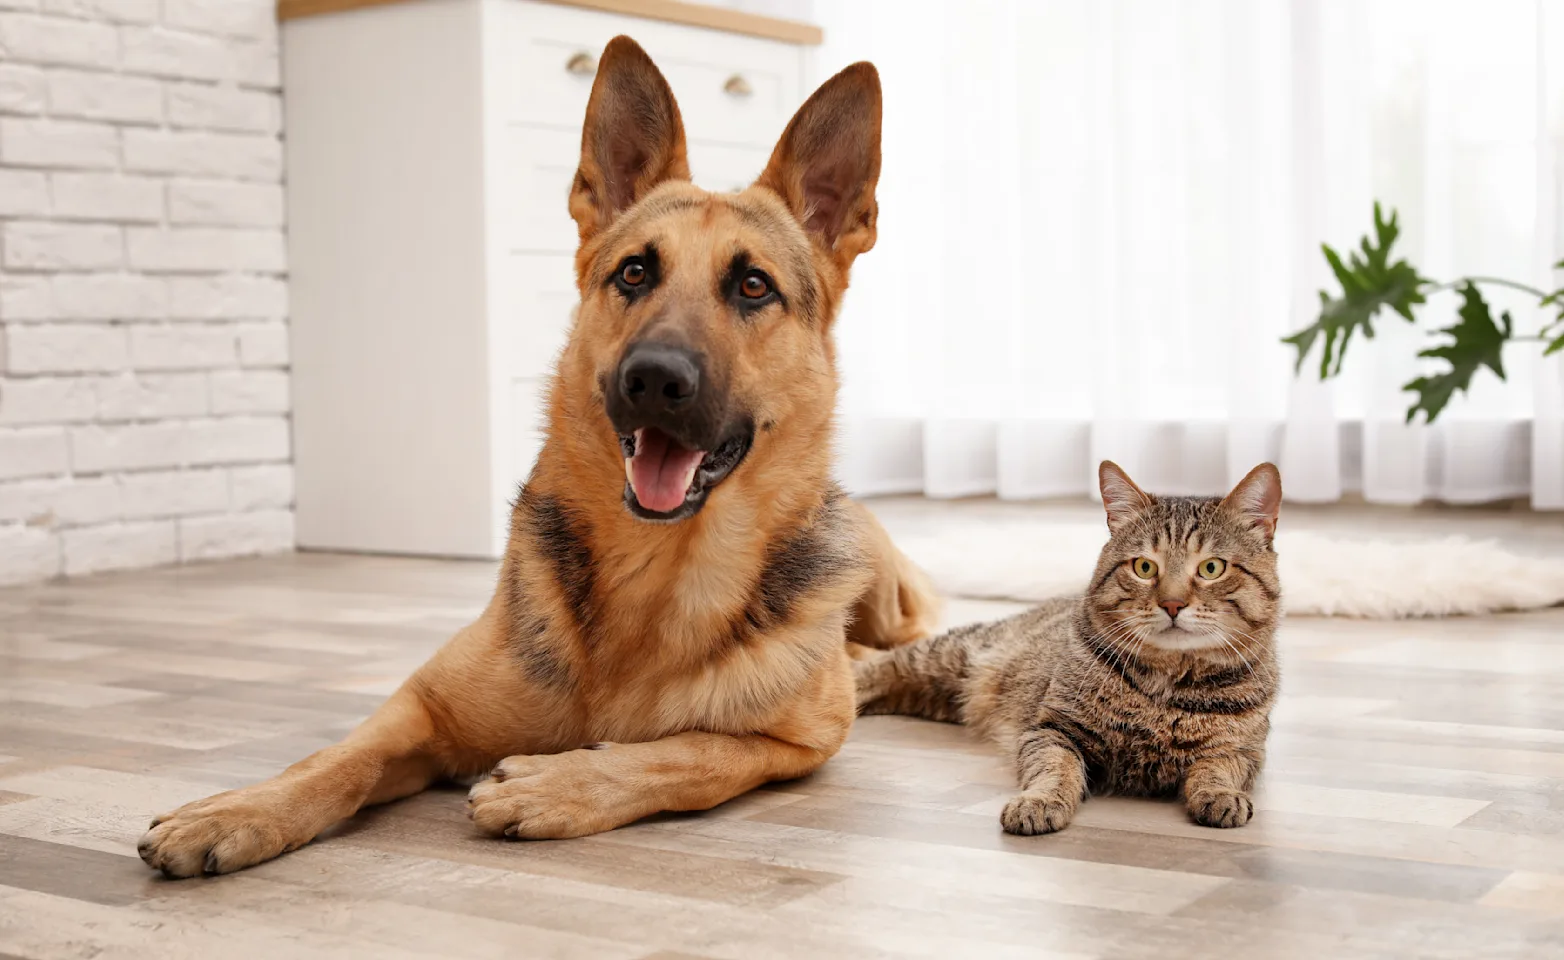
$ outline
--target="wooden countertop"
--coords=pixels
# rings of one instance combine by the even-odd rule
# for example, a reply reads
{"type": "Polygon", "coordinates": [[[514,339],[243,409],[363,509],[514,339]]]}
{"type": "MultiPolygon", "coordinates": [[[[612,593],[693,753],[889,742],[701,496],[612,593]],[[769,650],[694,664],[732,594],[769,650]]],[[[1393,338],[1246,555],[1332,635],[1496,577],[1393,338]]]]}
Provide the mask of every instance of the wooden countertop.
{"type": "MultiPolygon", "coordinates": [[[[816,25],[679,0],[544,0],[554,3],[706,28],[802,45],[819,45],[822,41],[824,32],[816,25]]],[[[317,15],[397,3],[406,0],[277,0],[277,19],[281,21],[317,15]]]]}

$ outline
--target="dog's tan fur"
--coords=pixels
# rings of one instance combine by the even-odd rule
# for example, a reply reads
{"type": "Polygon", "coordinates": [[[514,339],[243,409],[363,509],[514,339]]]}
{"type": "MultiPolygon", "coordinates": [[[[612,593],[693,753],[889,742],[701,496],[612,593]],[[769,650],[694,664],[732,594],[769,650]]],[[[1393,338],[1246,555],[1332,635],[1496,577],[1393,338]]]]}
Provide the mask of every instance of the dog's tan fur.
{"type": "Polygon", "coordinates": [[[574,837],[610,829],[656,812],[707,809],[765,782],[808,774],[840,749],[855,712],[847,641],[883,648],[916,639],[930,629],[935,606],[927,584],[866,511],[843,499],[828,477],[836,376],[830,329],[854,258],[874,245],[880,109],[878,77],[868,64],[853,65],[823,86],[793,118],[757,184],[739,194],[715,195],[690,185],[682,123],[667,83],[637,45],[620,37],[604,51],[584,125],[582,159],[569,204],[582,236],[576,263],[582,305],[552,384],[547,444],[513,511],[511,537],[495,594],[477,621],[460,632],[353,734],[265,782],[190,804],[155,821],[138,848],[146,862],[174,877],[229,872],[294,849],[362,807],[413,794],[437,779],[493,772],[469,794],[471,817],[484,832],[529,838],[574,837]],[[717,378],[757,424],[750,453],[695,516],[674,524],[647,524],[625,509],[622,452],[604,413],[604,384],[627,342],[651,328],[700,347],[717,378]],[[736,248],[745,251],[790,297],[741,323],[716,290],[736,248]],[[633,310],[614,295],[610,281],[623,252],[652,241],[671,264],[653,307],[633,310]]]}

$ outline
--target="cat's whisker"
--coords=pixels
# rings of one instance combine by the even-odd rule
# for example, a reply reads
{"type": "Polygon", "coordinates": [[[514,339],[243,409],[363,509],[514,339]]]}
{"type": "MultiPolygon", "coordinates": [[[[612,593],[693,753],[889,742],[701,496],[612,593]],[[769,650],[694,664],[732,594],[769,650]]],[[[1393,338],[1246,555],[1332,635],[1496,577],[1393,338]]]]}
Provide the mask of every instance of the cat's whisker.
{"type": "Polygon", "coordinates": [[[1134,614],[1124,620],[1126,628],[1119,641],[1127,661],[1139,660],[1149,633],[1146,628],[1155,624],[1159,619],[1156,614],[1134,614]]]}
{"type": "MultiPolygon", "coordinates": [[[[1125,642],[1127,627],[1122,630],[1117,630],[1109,635],[1101,638],[1108,651],[1109,661],[1115,669],[1120,671],[1128,669],[1128,661],[1130,657],[1129,648],[1125,642]]],[[[1098,681],[1093,692],[1093,697],[1098,698],[1106,687],[1113,674],[1103,673],[1098,677],[1098,681]]]]}
{"type": "Polygon", "coordinates": [[[1115,624],[1114,628],[1104,634],[1101,639],[1112,647],[1117,647],[1126,638],[1132,635],[1139,625],[1138,620],[1133,617],[1127,617],[1115,624]]]}
{"type": "MultiPolygon", "coordinates": [[[[1099,636],[1099,640],[1108,648],[1110,661],[1117,670],[1126,670],[1131,660],[1135,659],[1135,651],[1131,645],[1134,632],[1140,627],[1145,620],[1152,619],[1150,614],[1131,614],[1118,620],[1110,630],[1099,636]]],[[[1092,693],[1093,700],[1099,700],[1114,676],[1109,673],[1102,673],[1098,677],[1092,693]]]]}
{"type": "Polygon", "coordinates": [[[1244,651],[1248,649],[1233,638],[1223,635],[1222,640],[1233,652],[1250,675],[1263,680],[1272,680],[1276,676],[1273,667],[1262,662],[1251,661],[1244,651]]]}
{"type": "Polygon", "coordinates": [[[1252,644],[1259,650],[1264,650],[1271,646],[1267,642],[1234,627],[1228,627],[1228,634],[1240,636],[1245,640],[1245,650],[1252,644]]]}
{"type": "MultiPolygon", "coordinates": [[[[1134,655],[1135,657],[1139,658],[1151,634],[1149,629],[1143,629],[1137,633],[1137,638],[1134,655]]],[[[1142,623],[1142,627],[1149,627],[1158,622],[1159,618],[1154,615],[1149,615],[1146,622],[1142,623]]]]}
{"type": "Polygon", "coordinates": [[[1138,627],[1139,621],[1144,615],[1138,614],[1132,614],[1122,618],[1108,631],[1099,638],[1114,651],[1120,650],[1121,641],[1128,636],[1138,627]]]}
{"type": "Polygon", "coordinates": [[[1215,634],[1222,643],[1237,656],[1243,666],[1251,675],[1255,674],[1255,670],[1253,666],[1230,638],[1224,634],[1215,634]]]}

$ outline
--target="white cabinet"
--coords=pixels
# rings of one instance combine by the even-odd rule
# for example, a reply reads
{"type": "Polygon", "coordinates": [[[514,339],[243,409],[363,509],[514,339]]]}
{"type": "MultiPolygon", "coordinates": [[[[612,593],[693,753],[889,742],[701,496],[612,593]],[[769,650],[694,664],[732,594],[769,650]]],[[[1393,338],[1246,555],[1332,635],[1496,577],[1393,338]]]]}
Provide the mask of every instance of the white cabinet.
{"type": "Polygon", "coordinates": [[[510,502],[540,449],[545,384],[577,300],[571,263],[577,234],[566,207],[596,57],[611,37],[628,33],[644,47],[667,76],[682,109],[694,181],[715,191],[740,188],[754,179],[806,89],[810,46],[533,0],[411,0],[284,22],[283,35],[299,543],[302,547],[491,558],[503,551],[510,502]]]}

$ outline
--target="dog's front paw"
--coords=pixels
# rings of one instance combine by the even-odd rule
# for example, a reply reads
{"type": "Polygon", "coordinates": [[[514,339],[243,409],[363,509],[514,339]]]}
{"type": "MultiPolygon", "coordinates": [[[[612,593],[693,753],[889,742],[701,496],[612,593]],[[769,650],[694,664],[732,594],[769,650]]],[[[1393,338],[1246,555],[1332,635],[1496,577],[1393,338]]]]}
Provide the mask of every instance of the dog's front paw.
{"type": "Polygon", "coordinates": [[[524,839],[561,839],[591,835],[619,825],[612,816],[614,785],[596,759],[604,754],[591,747],[553,755],[515,756],[502,760],[487,779],[470,788],[467,813],[479,828],[490,835],[524,839]]]}
{"type": "Polygon", "coordinates": [[[1012,798],[1006,805],[1001,814],[1001,825],[1006,833],[1025,836],[1051,833],[1063,829],[1073,818],[1078,804],[1054,793],[1035,793],[1027,792],[1012,798]]]}
{"type": "Polygon", "coordinates": [[[146,863],[171,878],[185,878],[209,874],[224,874],[268,860],[305,843],[289,819],[288,809],[273,793],[253,790],[237,790],[188,804],[171,813],[156,818],[138,843],[137,852],[146,863]]]}
{"type": "Polygon", "coordinates": [[[1188,809],[1195,821],[1204,826],[1219,828],[1232,828],[1244,826],[1253,817],[1253,803],[1247,795],[1236,792],[1203,792],[1191,796],[1188,800],[1188,809]]]}

